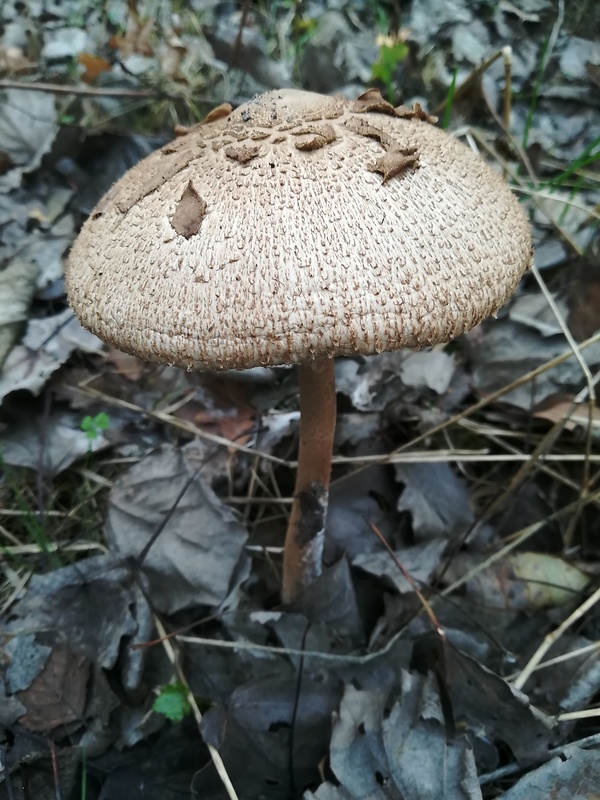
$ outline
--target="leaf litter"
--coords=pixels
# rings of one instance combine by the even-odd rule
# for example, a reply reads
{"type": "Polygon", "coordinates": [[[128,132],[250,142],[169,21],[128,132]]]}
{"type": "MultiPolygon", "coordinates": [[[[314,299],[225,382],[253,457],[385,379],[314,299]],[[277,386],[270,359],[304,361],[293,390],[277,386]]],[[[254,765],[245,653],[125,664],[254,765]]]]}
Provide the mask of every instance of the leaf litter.
{"type": "Polygon", "coordinates": [[[465,3],[409,3],[401,18],[387,8],[275,4],[267,18],[249,6],[198,2],[175,13],[167,2],[158,17],[146,2],[111,3],[109,14],[74,0],[45,7],[34,3],[26,20],[12,1],[0,9],[0,225],[2,232],[0,315],[0,447],[4,476],[0,488],[0,605],[0,798],[80,798],[83,785],[93,798],[230,797],[208,749],[216,747],[239,798],[594,797],[598,738],[594,704],[600,685],[596,624],[584,605],[596,579],[595,404],[589,393],[598,369],[597,234],[597,144],[593,141],[598,49],[589,38],[598,10],[540,0],[499,4],[492,13],[465,3]],[[387,35],[402,43],[380,86],[398,103],[448,111],[449,124],[498,162],[526,203],[553,307],[531,276],[501,317],[444,349],[338,360],[337,452],[322,577],[290,608],[278,605],[281,541],[292,488],[298,419],[295,379],[289,370],[256,370],[245,376],[189,375],[128,360],[106,348],[77,324],[64,302],[62,264],[81,218],[124,170],[200,117],[197,97],[207,95],[206,108],[300,80],[302,87],[354,96],[370,83],[387,35]],[[501,58],[481,76],[477,65],[509,42],[512,47],[513,104],[509,136],[498,127],[504,77],[501,58]],[[562,631],[532,673],[527,665],[556,630],[562,631]],[[577,631],[559,628],[580,609],[577,631]],[[81,426],[102,414],[107,426],[81,426]],[[582,359],[593,376],[585,388],[582,359]],[[22,84],[54,84],[30,92],[22,84]]]}

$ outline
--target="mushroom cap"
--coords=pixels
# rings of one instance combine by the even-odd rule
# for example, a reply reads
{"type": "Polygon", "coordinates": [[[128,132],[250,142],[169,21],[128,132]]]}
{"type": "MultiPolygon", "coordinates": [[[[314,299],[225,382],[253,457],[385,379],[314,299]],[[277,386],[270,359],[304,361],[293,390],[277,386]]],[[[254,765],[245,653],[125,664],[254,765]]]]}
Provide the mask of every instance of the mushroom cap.
{"type": "Polygon", "coordinates": [[[421,109],[394,109],[373,89],[354,101],[287,89],[260,95],[235,110],[222,105],[200,123],[129,170],[96,206],[71,250],[66,275],[69,301],[84,325],[110,344],[148,360],[194,368],[243,368],[294,363],[325,356],[369,354],[448,341],[497,311],[511,296],[532,257],[528,222],[506,183],[483,160],[449,134],[434,127],[421,109]]]}

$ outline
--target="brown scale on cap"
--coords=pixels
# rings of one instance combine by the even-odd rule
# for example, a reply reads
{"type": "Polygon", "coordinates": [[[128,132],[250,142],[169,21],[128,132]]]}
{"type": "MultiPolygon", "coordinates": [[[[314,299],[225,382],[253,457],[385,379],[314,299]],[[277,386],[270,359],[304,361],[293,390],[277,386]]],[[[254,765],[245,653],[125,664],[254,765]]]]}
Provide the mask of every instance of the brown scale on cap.
{"type": "Polygon", "coordinates": [[[528,222],[505,182],[483,160],[443,130],[420,107],[395,109],[372,89],[354,101],[287,89],[260,95],[234,111],[224,104],[193,128],[178,131],[178,138],[127,172],[91,213],[72,249],[65,275],[69,300],[84,325],[116,347],[146,359],[193,369],[242,369],[258,365],[299,364],[302,416],[296,493],[285,547],[284,598],[291,599],[319,573],[335,417],[335,392],[332,357],[428,345],[456,337],[499,309],[514,291],[532,256],[528,222]],[[311,509],[303,525],[302,507],[311,509]]]}

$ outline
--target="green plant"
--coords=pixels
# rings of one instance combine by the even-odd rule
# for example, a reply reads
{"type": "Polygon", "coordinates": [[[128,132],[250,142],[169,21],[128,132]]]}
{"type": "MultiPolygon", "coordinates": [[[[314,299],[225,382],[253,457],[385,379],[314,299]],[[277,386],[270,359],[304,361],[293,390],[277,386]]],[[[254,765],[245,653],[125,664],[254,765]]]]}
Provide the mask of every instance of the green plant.
{"type": "Polygon", "coordinates": [[[169,684],[166,684],[160,687],[160,693],[156,698],[152,706],[152,710],[163,715],[173,722],[181,722],[186,715],[190,713],[191,707],[188,698],[188,690],[183,684],[177,682],[169,684]]]}
{"type": "Polygon", "coordinates": [[[87,800],[87,766],[86,751],[85,747],[82,748],[81,773],[81,800],[87,800]]]}
{"type": "Polygon", "coordinates": [[[442,128],[445,129],[448,127],[451,115],[455,91],[456,89],[456,84],[458,68],[455,67],[449,88],[446,102],[442,124],[442,128]]]}
{"type": "Polygon", "coordinates": [[[521,143],[524,150],[527,148],[528,140],[541,87],[541,83],[546,64],[550,41],[550,34],[545,39],[542,49],[535,81],[532,92],[528,113],[525,124],[521,143]]]}
{"type": "Polygon", "coordinates": [[[378,60],[372,65],[371,70],[373,79],[380,82],[384,85],[387,99],[393,105],[395,92],[394,79],[394,75],[399,63],[405,59],[408,54],[408,45],[404,42],[400,41],[396,41],[391,37],[386,37],[382,36],[380,39],[378,60]]]}
{"type": "MultiPolygon", "coordinates": [[[[48,535],[43,522],[33,510],[26,498],[26,485],[16,478],[12,470],[6,465],[0,451],[0,468],[4,474],[4,483],[10,494],[15,507],[20,513],[21,524],[28,540],[36,543],[41,551],[47,556],[51,566],[56,569],[62,566],[61,560],[56,552],[52,542],[48,535]]],[[[0,553],[7,555],[8,551],[0,546],[0,553]]]]}
{"type": "Polygon", "coordinates": [[[83,418],[80,426],[82,431],[85,432],[90,444],[98,438],[102,431],[107,430],[110,424],[110,418],[108,414],[104,412],[100,412],[94,416],[88,415],[83,418]]]}

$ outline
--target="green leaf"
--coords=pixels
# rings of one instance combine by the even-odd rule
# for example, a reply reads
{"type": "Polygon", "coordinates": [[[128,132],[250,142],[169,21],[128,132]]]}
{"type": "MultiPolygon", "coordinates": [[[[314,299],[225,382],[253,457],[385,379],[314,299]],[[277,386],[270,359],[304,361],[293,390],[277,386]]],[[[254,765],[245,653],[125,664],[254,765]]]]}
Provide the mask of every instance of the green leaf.
{"type": "Polygon", "coordinates": [[[191,708],[188,700],[186,687],[179,683],[162,685],[159,696],[155,699],[152,708],[155,712],[162,714],[173,722],[181,722],[185,716],[189,713],[191,708]]]}
{"type": "Polygon", "coordinates": [[[85,432],[87,437],[90,442],[94,441],[98,436],[100,432],[107,429],[110,424],[110,416],[105,412],[100,412],[94,417],[88,415],[82,419],[80,426],[81,430],[85,432]]]}
{"type": "Polygon", "coordinates": [[[110,423],[110,419],[109,415],[105,412],[99,412],[94,419],[97,430],[105,430],[109,427],[110,423]]]}

